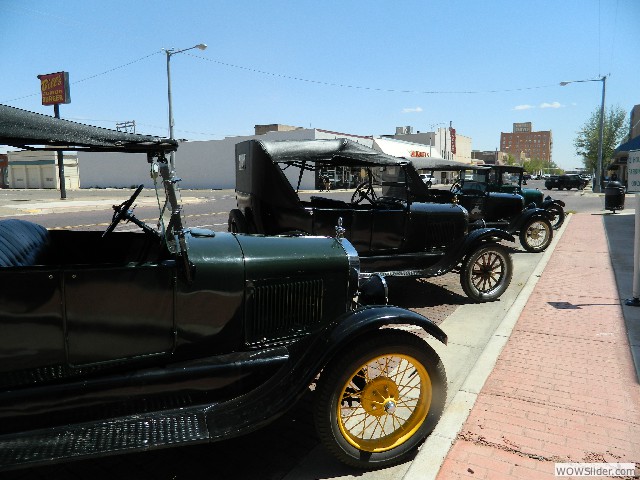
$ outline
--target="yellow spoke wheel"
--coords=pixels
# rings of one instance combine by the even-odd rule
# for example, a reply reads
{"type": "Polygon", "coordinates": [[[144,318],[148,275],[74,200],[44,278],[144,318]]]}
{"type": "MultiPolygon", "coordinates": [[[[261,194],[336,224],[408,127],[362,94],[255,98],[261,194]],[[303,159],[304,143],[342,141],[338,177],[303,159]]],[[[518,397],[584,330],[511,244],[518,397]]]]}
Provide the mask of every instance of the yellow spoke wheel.
{"type": "Polygon", "coordinates": [[[336,414],[341,432],[350,444],[362,451],[377,452],[389,450],[400,445],[413,436],[425,420],[431,403],[432,387],[428,371],[416,359],[407,355],[389,354],[374,358],[357,368],[342,390],[336,414]]]}
{"type": "Polygon", "coordinates": [[[359,467],[384,466],[398,462],[420,443],[433,428],[441,414],[446,396],[446,376],[440,359],[427,343],[410,333],[392,329],[385,329],[362,339],[345,356],[335,360],[330,368],[321,374],[316,407],[314,414],[319,436],[325,445],[343,462],[359,467]]]}

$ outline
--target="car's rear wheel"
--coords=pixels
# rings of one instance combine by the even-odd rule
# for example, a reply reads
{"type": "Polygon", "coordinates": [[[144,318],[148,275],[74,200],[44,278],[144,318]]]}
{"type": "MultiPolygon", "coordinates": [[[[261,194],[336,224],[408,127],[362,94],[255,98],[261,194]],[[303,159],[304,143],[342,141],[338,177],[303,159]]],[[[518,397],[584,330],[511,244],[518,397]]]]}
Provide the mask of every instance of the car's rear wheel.
{"type": "Polygon", "coordinates": [[[542,218],[532,218],[523,227],[519,235],[522,246],[529,252],[537,253],[545,250],[551,242],[553,235],[553,229],[549,220],[542,218]]]}
{"type": "Polygon", "coordinates": [[[319,437],[328,450],[344,463],[359,468],[380,468],[400,462],[433,430],[442,413],[446,397],[447,380],[442,361],[428,344],[413,334],[392,329],[386,329],[360,340],[342,356],[336,358],[320,377],[314,413],[314,418],[319,437]]]}
{"type": "Polygon", "coordinates": [[[462,288],[468,297],[477,302],[485,302],[495,300],[501,296],[509,285],[513,274],[512,260],[506,248],[496,243],[488,243],[480,247],[463,261],[460,280],[462,288]]]}
{"type": "Polygon", "coordinates": [[[228,231],[234,233],[248,233],[247,223],[242,211],[238,209],[234,209],[230,211],[228,222],[228,231]]]}
{"type": "Polygon", "coordinates": [[[553,204],[545,209],[550,217],[550,222],[553,229],[557,231],[563,223],[565,218],[565,214],[564,210],[561,206],[553,204]]]}

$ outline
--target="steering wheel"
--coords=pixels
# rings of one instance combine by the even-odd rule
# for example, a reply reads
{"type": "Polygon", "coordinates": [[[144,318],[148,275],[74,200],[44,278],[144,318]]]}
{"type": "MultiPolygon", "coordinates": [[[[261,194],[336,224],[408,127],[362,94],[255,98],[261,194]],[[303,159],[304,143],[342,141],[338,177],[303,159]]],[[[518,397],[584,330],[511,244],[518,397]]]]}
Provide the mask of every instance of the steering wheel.
{"type": "Polygon", "coordinates": [[[368,180],[359,184],[353,194],[351,198],[351,203],[359,204],[365,199],[369,201],[371,204],[375,203],[377,197],[374,191],[373,186],[368,180]]]}
{"type": "Polygon", "coordinates": [[[457,191],[462,189],[461,187],[461,183],[459,179],[456,179],[451,186],[450,189],[451,192],[457,191]]]}
{"type": "Polygon", "coordinates": [[[113,205],[114,212],[111,223],[105,231],[101,237],[104,237],[113,231],[121,220],[125,218],[131,207],[133,203],[136,199],[144,187],[141,183],[137,188],[130,198],[121,204],[119,205],[113,205]]]}

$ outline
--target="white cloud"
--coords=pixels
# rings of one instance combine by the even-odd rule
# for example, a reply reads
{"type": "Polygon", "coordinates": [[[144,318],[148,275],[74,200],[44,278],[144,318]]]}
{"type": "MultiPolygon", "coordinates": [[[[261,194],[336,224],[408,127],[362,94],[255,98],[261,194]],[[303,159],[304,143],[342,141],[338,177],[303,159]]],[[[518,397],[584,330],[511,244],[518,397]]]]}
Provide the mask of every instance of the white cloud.
{"type": "Polygon", "coordinates": [[[418,113],[423,111],[422,107],[413,107],[411,108],[404,108],[402,111],[402,113],[418,113]]]}
{"type": "Polygon", "coordinates": [[[540,108],[553,108],[555,109],[564,107],[564,105],[563,105],[556,101],[556,102],[549,103],[545,102],[540,105],[540,108]]]}
{"type": "Polygon", "coordinates": [[[524,105],[518,105],[514,107],[514,110],[525,110],[534,109],[535,107],[531,105],[526,104],[524,105]]]}

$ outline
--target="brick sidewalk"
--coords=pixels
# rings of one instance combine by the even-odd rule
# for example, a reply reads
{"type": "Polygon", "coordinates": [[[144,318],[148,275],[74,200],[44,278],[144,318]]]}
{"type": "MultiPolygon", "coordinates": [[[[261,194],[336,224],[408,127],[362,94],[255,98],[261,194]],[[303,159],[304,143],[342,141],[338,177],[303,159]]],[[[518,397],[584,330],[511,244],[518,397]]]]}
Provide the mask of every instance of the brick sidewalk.
{"type": "Polygon", "coordinates": [[[531,296],[466,422],[445,461],[437,478],[441,480],[464,478],[489,479],[550,479],[554,477],[554,462],[583,462],[594,463],[613,462],[636,463],[640,468],[640,389],[633,366],[601,215],[577,214],[572,216],[568,226],[531,296]]]}

